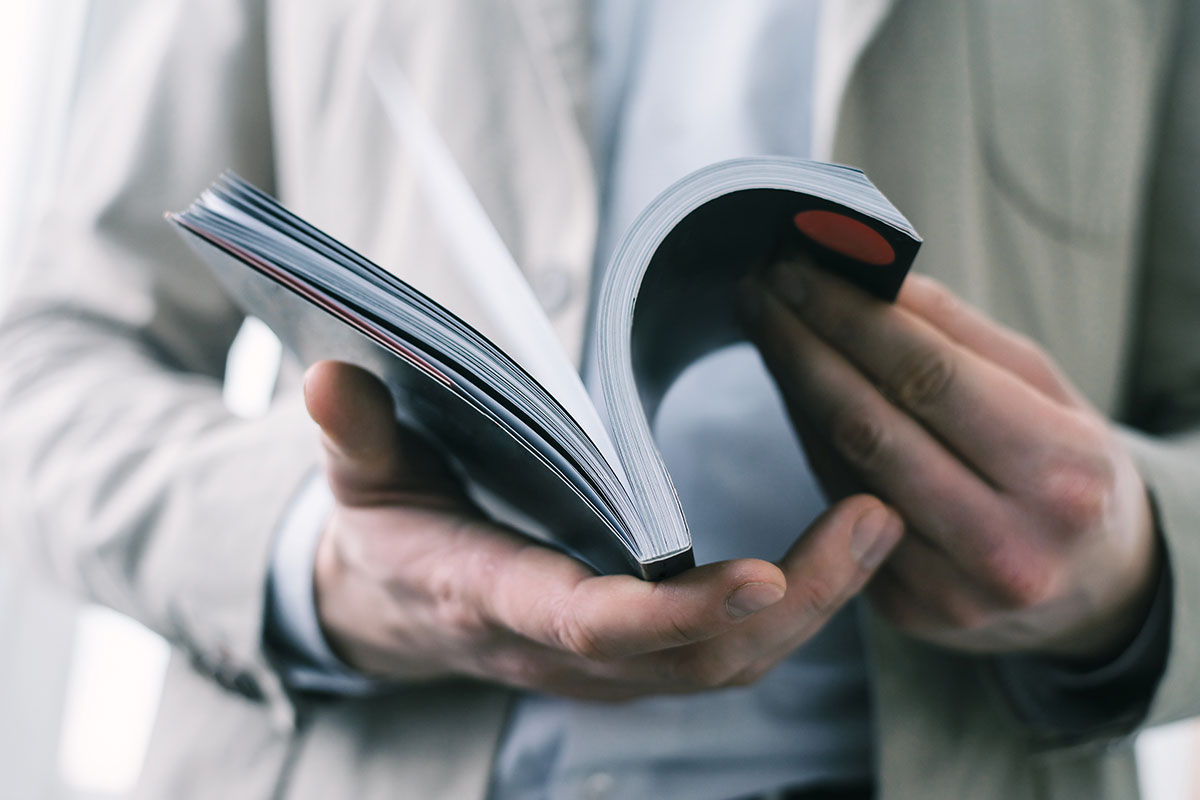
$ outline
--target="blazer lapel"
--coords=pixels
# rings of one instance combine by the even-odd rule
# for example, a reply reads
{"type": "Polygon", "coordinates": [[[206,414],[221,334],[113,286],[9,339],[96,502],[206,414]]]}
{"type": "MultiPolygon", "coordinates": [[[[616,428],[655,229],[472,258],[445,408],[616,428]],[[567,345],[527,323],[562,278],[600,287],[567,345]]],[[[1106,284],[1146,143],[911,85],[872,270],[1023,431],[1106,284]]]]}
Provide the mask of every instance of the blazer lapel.
{"type": "MultiPolygon", "coordinates": [[[[370,15],[356,20],[381,56],[392,61],[413,89],[414,98],[438,133],[549,316],[559,340],[576,361],[581,355],[596,230],[596,181],[585,131],[588,61],[585,4],[568,0],[522,0],[482,4],[469,0],[440,0],[436,3],[396,4],[374,0],[370,15]]],[[[405,265],[416,260],[418,285],[474,323],[487,315],[477,313],[489,302],[429,224],[429,214],[412,182],[418,178],[403,162],[412,155],[391,139],[393,132],[382,141],[367,143],[381,169],[390,169],[382,218],[404,221],[380,232],[380,250],[393,263],[405,265]]],[[[377,100],[368,111],[376,119],[387,117],[377,100]]],[[[393,131],[386,122],[373,130],[393,131]]]]}
{"type": "Polygon", "coordinates": [[[570,110],[579,134],[586,141],[589,121],[588,116],[590,75],[589,3],[578,0],[515,0],[515,9],[525,34],[530,54],[544,83],[548,102],[553,106],[570,110]]]}
{"type": "Polygon", "coordinates": [[[826,0],[822,6],[817,36],[813,110],[813,157],[820,160],[832,159],[842,101],[851,78],[867,46],[873,41],[897,0],[826,0]]]}
{"type": "Polygon", "coordinates": [[[548,168],[554,169],[561,177],[566,203],[555,201],[529,208],[530,243],[544,243],[546,252],[522,266],[569,354],[577,360],[581,355],[589,301],[598,212],[596,173],[589,142],[590,49],[588,3],[577,0],[515,0],[513,7],[541,107],[540,130],[549,146],[542,151],[548,168]],[[569,218],[544,225],[552,210],[555,218],[561,218],[563,209],[574,209],[569,218]]]}

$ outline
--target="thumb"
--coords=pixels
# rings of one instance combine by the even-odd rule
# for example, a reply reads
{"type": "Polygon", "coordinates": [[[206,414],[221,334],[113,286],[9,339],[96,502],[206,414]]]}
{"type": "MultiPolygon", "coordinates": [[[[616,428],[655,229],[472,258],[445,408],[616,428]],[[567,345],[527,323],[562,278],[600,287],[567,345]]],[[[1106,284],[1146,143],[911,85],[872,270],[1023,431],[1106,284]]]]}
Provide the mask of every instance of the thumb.
{"type": "Polygon", "coordinates": [[[331,489],[339,502],[349,505],[371,505],[411,498],[415,495],[460,494],[449,470],[441,458],[423,439],[397,422],[391,393],[374,375],[356,366],[334,361],[321,361],[308,368],[304,380],[304,398],[309,415],[321,428],[326,472],[331,489]]]}
{"type": "Polygon", "coordinates": [[[808,639],[849,600],[857,595],[900,541],[905,526],[898,514],[872,495],[858,494],[836,503],[817,519],[787,553],[780,565],[785,574],[788,588],[784,600],[751,621],[756,625],[784,625],[783,630],[792,630],[790,648],[808,639]]]}

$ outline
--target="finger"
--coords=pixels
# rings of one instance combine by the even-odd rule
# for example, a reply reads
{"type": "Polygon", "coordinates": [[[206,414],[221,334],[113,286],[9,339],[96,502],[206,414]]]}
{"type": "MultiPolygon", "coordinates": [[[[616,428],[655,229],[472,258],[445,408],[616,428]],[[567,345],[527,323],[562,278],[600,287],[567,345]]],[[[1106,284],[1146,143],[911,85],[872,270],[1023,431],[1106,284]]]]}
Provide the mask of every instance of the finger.
{"type": "Polygon", "coordinates": [[[866,295],[849,284],[811,268],[779,263],[771,272],[769,285],[818,336],[830,343],[897,404],[919,420],[961,458],[994,485],[1013,490],[1027,488],[1030,467],[1060,451],[1070,451],[1080,432],[1077,411],[1052,400],[1018,377],[954,342],[920,317],[866,295]]]}
{"type": "Polygon", "coordinates": [[[305,376],[304,397],[309,414],[321,429],[327,476],[332,490],[340,502],[356,505],[389,502],[424,494],[457,493],[457,486],[444,462],[428,444],[396,421],[392,396],[386,387],[369,372],[345,363],[324,360],[310,367],[305,376]]]}
{"type": "Polygon", "coordinates": [[[936,615],[926,599],[916,594],[890,569],[882,569],[864,592],[872,609],[896,628],[910,635],[929,641],[944,643],[944,631],[940,626],[940,620],[935,623],[936,615]]]}
{"type": "Polygon", "coordinates": [[[897,305],[921,317],[958,343],[1018,376],[1055,401],[1075,407],[1086,407],[1087,403],[1040,347],[1027,338],[991,320],[979,311],[961,300],[935,279],[919,274],[910,274],[906,280],[897,299],[897,305]]]}
{"type": "Polygon", "coordinates": [[[907,538],[891,556],[884,570],[914,597],[923,598],[923,623],[909,632],[918,633],[930,628],[974,630],[979,628],[995,613],[1001,610],[1003,600],[1001,587],[983,578],[970,575],[956,562],[942,550],[931,545],[920,537],[913,536],[907,538]]]}
{"type": "Polygon", "coordinates": [[[925,594],[916,592],[891,569],[884,569],[879,572],[865,591],[874,611],[898,629],[930,643],[961,651],[983,653],[996,651],[994,627],[990,622],[981,622],[979,627],[959,627],[949,623],[944,609],[940,608],[925,594]]]}
{"type": "Polygon", "coordinates": [[[796,542],[780,563],[789,587],[782,601],[758,614],[734,630],[677,654],[679,672],[686,683],[750,683],[816,633],[851,599],[859,593],[902,540],[904,524],[898,515],[875,497],[857,494],[827,509],[796,542]]]}
{"type": "Polygon", "coordinates": [[[781,600],[787,585],[777,565],[751,559],[722,562],[695,568],[666,581],[650,582],[624,575],[594,576],[575,560],[534,544],[520,550],[511,561],[502,565],[488,565],[470,580],[477,602],[491,621],[536,641],[590,660],[605,661],[687,644],[711,638],[742,622],[745,618],[781,600]]]}
{"type": "Polygon", "coordinates": [[[904,526],[899,516],[879,499],[869,495],[859,494],[845,499],[827,509],[792,546],[781,562],[781,567],[788,582],[789,591],[783,602],[752,622],[744,635],[751,636],[769,632],[772,626],[807,639],[850,599],[859,593],[871,577],[891,555],[902,539],[904,526]]]}
{"type": "MultiPolygon", "coordinates": [[[[768,667],[818,630],[845,602],[858,593],[900,538],[903,526],[898,516],[873,497],[857,495],[825,511],[783,559],[783,569],[789,578],[785,593],[778,582],[770,584],[776,591],[753,590],[763,599],[782,595],[782,600],[746,617],[718,613],[710,618],[696,611],[721,597],[701,587],[732,575],[734,584],[772,576],[770,572],[754,576],[741,573],[744,568],[761,569],[764,562],[728,562],[699,568],[657,585],[626,578],[583,578],[574,590],[584,609],[601,607],[617,600],[645,616],[630,618],[615,606],[594,619],[580,619],[573,623],[591,630],[549,638],[581,661],[539,657],[538,681],[568,695],[615,699],[645,694],[689,692],[716,688],[743,679],[748,666],[768,667]],[[671,612],[652,596],[664,592],[698,596],[702,602],[689,601],[682,616],[662,618],[671,612]],[[603,645],[603,629],[616,634],[622,643],[617,649],[603,645]],[[548,665],[562,671],[556,679],[540,673],[548,665]],[[591,602],[586,592],[603,592],[602,603],[591,602]]],[[[510,613],[532,622],[540,612],[513,608],[510,613]]],[[[528,565],[545,575],[550,557],[528,565]]],[[[535,639],[546,640],[546,635],[527,630],[535,639]]],[[[563,576],[568,582],[579,576],[568,573],[563,576]]]]}
{"type": "Polygon", "coordinates": [[[792,419],[794,429],[800,439],[805,458],[812,472],[816,477],[827,502],[834,502],[862,489],[862,482],[843,458],[841,458],[821,431],[814,425],[812,420],[796,415],[792,419]]]}
{"type": "Polygon", "coordinates": [[[960,531],[979,529],[978,520],[1007,513],[995,491],[912,418],[895,407],[852,365],[813,332],[769,293],[760,296],[761,308],[753,336],[783,394],[793,419],[807,420],[824,435],[838,453],[876,493],[892,504],[920,535],[926,535],[948,551],[962,554],[964,558],[985,563],[990,551],[996,547],[995,535],[982,530],[977,537],[963,541],[960,531]]]}

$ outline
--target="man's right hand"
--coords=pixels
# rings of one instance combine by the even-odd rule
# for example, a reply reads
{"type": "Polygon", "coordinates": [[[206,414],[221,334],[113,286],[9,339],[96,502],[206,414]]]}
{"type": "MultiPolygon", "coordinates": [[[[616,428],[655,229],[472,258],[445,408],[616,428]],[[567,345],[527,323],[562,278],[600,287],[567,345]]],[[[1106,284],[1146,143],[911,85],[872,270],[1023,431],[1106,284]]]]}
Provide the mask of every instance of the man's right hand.
{"type": "Polygon", "coordinates": [[[442,460],[421,440],[396,422],[388,389],[367,372],[345,364],[322,361],[306,374],[305,397],[309,413],[322,429],[326,473],[337,505],[319,543],[314,577],[317,612],[327,640],[342,659],[370,676],[405,681],[464,675],[511,686],[580,698],[616,700],[652,694],[691,692],[753,682],[818,631],[845,602],[858,593],[902,535],[901,518],[875,498],[861,494],[839,502],[814,523],[778,564],[746,558],[706,565],[657,583],[626,576],[597,576],[578,561],[488,522],[470,503],[442,460]]]}

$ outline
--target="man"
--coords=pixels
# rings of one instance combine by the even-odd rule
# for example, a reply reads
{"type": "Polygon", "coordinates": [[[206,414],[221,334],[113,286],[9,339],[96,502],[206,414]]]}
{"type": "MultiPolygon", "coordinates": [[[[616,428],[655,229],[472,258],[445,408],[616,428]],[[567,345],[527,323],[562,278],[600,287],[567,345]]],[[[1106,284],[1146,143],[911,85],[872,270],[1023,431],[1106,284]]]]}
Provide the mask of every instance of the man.
{"type": "MultiPolygon", "coordinates": [[[[698,709],[726,683],[763,685],[790,663],[805,663],[817,630],[854,618],[833,612],[872,576],[873,605],[864,657],[875,707],[867,777],[879,797],[1128,796],[1135,792],[1129,748],[1101,747],[1147,723],[1190,713],[1198,701],[1188,679],[1198,659],[1189,634],[1200,457],[1185,432],[1197,421],[1192,198],[1198,66],[1184,42],[1196,25],[1190,6],[1009,3],[956,7],[902,0],[828,5],[815,34],[814,152],[861,165],[928,239],[919,264],[982,311],[918,278],[893,309],[872,303],[801,265],[778,265],[745,287],[741,310],[833,496],[869,488],[832,506],[777,566],[753,559],[716,563],[661,585],[589,576],[566,558],[524,545],[465,512],[429,457],[392,424],[378,387],[360,373],[325,363],[309,373],[304,396],[325,438],[325,473],[337,504],[319,542],[314,583],[322,635],[351,665],[389,681],[381,693],[326,701],[283,689],[273,663],[290,676],[297,639],[264,605],[279,526],[296,513],[315,460],[294,380],[281,379],[279,406],[261,420],[235,422],[222,410],[214,383],[240,314],[183,254],[155,213],[180,206],[225,165],[275,190],[286,204],[470,317],[478,311],[421,208],[364,67],[380,51],[398,60],[532,284],[574,287],[552,317],[566,347],[580,352],[597,216],[593,172],[580,123],[588,107],[585,9],[572,3],[326,8],[156,5],[134,15],[99,10],[84,58],[60,201],[46,222],[4,331],[5,526],[46,552],[66,579],[159,630],[191,657],[173,665],[143,786],[148,796],[471,796],[522,789],[522,759],[540,744],[538,719],[571,733],[562,702],[523,696],[501,738],[510,685],[601,699],[695,691],[698,709]],[[1116,431],[1093,409],[1125,415],[1158,438],[1116,431]],[[1008,329],[1031,333],[1055,355],[1060,368],[1008,329]],[[265,623],[285,640],[270,660],[263,644],[265,623]]],[[[745,788],[816,793],[860,772],[745,788]]],[[[597,771],[568,786],[581,793],[610,790],[620,776],[597,771]]],[[[646,719],[615,705],[612,728],[634,737],[646,719]]]]}

